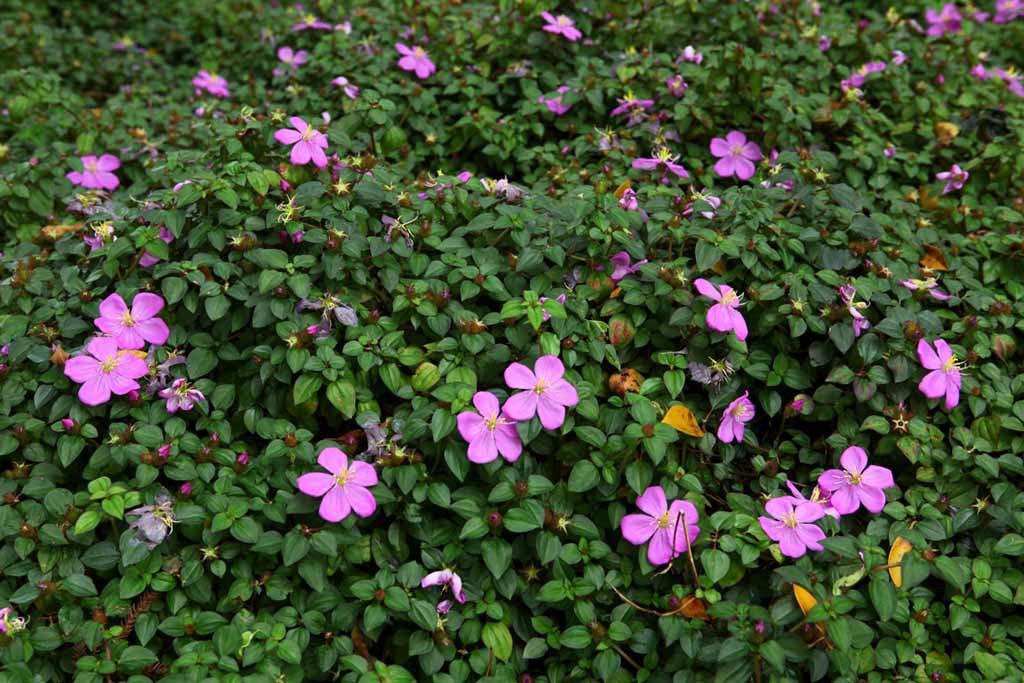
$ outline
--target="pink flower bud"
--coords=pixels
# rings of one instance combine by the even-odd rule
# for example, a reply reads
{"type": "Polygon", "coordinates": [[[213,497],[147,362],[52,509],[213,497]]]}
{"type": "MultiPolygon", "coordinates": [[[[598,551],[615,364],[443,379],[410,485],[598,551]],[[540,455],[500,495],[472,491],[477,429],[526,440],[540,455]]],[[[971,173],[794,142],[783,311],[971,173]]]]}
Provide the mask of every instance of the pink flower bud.
{"type": "Polygon", "coordinates": [[[193,487],[190,482],[184,482],[179,488],[179,494],[184,497],[187,497],[191,495],[193,487]]]}
{"type": "Polygon", "coordinates": [[[65,431],[70,431],[75,428],[76,424],[74,420],[70,418],[65,418],[60,421],[65,431]]]}

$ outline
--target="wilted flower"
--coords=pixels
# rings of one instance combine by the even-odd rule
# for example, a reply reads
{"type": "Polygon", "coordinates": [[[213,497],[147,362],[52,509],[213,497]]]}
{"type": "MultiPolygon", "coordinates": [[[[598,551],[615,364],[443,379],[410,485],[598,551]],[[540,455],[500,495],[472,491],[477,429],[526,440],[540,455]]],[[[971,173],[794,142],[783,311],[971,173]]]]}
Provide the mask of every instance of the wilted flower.
{"type": "Polygon", "coordinates": [[[343,76],[338,76],[331,81],[331,84],[337,87],[341,87],[346,96],[353,100],[357,99],[360,93],[360,89],[355,85],[350,83],[348,79],[343,76]]]}
{"type": "Polygon", "coordinates": [[[277,56],[279,60],[290,67],[293,71],[297,69],[308,61],[309,53],[304,50],[294,51],[290,46],[283,46],[277,50],[277,56]]]}
{"type": "Polygon", "coordinates": [[[846,284],[839,287],[839,295],[841,300],[846,307],[853,321],[853,327],[854,337],[857,338],[865,331],[871,327],[871,323],[863,314],[860,310],[868,307],[867,302],[855,302],[856,290],[852,284],[846,284]]]}
{"type": "MultiPolygon", "coordinates": [[[[421,580],[421,588],[440,586],[443,592],[450,591],[457,601],[461,604],[466,602],[466,597],[464,591],[461,577],[454,571],[447,569],[430,573],[421,580]]],[[[438,604],[437,608],[440,613],[447,613],[450,609],[450,601],[445,600],[438,604]],[[444,603],[448,603],[446,607],[444,603]]]]}
{"type": "Polygon", "coordinates": [[[643,514],[629,514],[622,518],[620,526],[624,539],[635,546],[649,542],[647,553],[649,563],[656,566],[666,564],[685,552],[697,538],[700,532],[698,524],[699,515],[694,505],[686,500],[675,500],[669,507],[663,487],[657,486],[650,486],[635,501],[643,514]]]}
{"type": "MultiPolygon", "coordinates": [[[[155,256],[146,251],[139,259],[139,267],[151,267],[161,260],[155,256]]],[[[171,244],[174,239],[174,235],[165,227],[161,226],[158,235],[159,239],[167,244],[171,244]]]]}
{"type": "Polygon", "coordinates": [[[548,98],[542,95],[538,97],[538,101],[546,106],[548,110],[558,116],[563,115],[569,111],[571,107],[563,103],[562,95],[570,90],[569,86],[563,85],[557,89],[558,95],[552,98],[548,98]]]}
{"type": "Polygon", "coordinates": [[[677,64],[683,61],[698,64],[698,65],[702,63],[703,58],[702,54],[695,49],[692,45],[688,45],[684,49],[681,54],[676,60],[677,64]]]}
{"type": "Polygon", "coordinates": [[[173,516],[173,501],[168,494],[162,492],[157,494],[154,504],[139,507],[125,513],[126,517],[133,516],[138,518],[130,523],[129,528],[135,532],[135,536],[130,542],[135,545],[144,544],[151,550],[157,547],[173,531],[173,526],[176,521],[173,516]]]}
{"type": "Polygon", "coordinates": [[[621,251],[610,257],[610,262],[613,267],[613,271],[610,276],[611,280],[616,283],[629,276],[639,271],[640,267],[648,262],[647,258],[632,264],[631,256],[625,251],[621,251]]]}
{"type": "Polygon", "coordinates": [[[653,157],[647,158],[637,158],[632,161],[632,168],[640,170],[651,171],[660,171],[662,174],[662,182],[667,184],[668,180],[667,178],[669,173],[684,179],[689,178],[689,174],[685,168],[680,164],[674,163],[678,159],[678,155],[672,155],[670,151],[666,148],[662,147],[655,152],[653,157]]]}
{"type": "Polygon", "coordinates": [[[902,286],[913,291],[925,291],[933,298],[940,301],[945,301],[951,298],[950,295],[938,289],[938,284],[935,278],[928,278],[924,279],[911,279],[899,281],[902,286]]]}
{"type": "Polygon", "coordinates": [[[333,30],[334,26],[317,18],[315,15],[307,14],[302,17],[300,21],[292,25],[291,29],[294,33],[306,30],[333,30]]]}
{"type": "Polygon", "coordinates": [[[670,94],[678,98],[683,96],[688,88],[688,85],[682,75],[676,74],[666,78],[666,86],[670,94]]]}
{"type": "Polygon", "coordinates": [[[8,636],[12,636],[26,628],[28,620],[24,617],[17,616],[13,608],[8,606],[0,609],[0,633],[8,636]]]}
{"type": "Polygon", "coordinates": [[[205,397],[202,393],[183,378],[178,378],[168,387],[159,392],[160,397],[166,399],[166,408],[168,413],[174,413],[180,410],[188,411],[192,409],[197,402],[205,401],[205,397]]]}

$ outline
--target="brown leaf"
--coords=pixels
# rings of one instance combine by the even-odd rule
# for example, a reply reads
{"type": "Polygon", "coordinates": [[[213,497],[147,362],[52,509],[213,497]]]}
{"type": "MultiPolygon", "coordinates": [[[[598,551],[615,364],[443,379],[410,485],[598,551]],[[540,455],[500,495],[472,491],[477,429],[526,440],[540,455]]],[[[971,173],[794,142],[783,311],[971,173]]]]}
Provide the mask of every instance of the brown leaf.
{"type": "Polygon", "coordinates": [[[75,232],[81,229],[84,224],[82,223],[75,223],[77,224],[59,225],[48,225],[41,228],[41,234],[46,238],[50,240],[55,241],[66,234],[75,232]]]}
{"type": "Polygon", "coordinates": [[[925,254],[921,257],[919,262],[921,267],[935,271],[948,271],[948,264],[946,258],[942,250],[938,247],[925,244],[923,247],[925,254]]]}

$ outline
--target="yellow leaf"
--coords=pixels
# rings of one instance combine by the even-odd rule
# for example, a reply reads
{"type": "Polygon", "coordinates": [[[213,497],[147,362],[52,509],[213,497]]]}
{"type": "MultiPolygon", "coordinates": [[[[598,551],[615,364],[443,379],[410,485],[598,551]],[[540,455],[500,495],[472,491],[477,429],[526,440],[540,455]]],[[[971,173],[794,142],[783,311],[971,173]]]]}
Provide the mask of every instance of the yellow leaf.
{"type": "Polygon", "coordinates": [[[810,591],[797,584],[793,584],[793,590],[794,596],[805,617],[814,606],[818,604],[816,599],[810,591]]]}
{"type": "Polygon", "coordinates": [[[631,180],[627,180],[619,185],[617,189],[615,190],[614,195],[616,198],[621,199],[624,194],[631,186],[631,180]]]}
{"type": "Polygon", "coordinates": [[[692,412],[685,405],[676,405],[669,408],[662,421],[682,433],[698,438],[703,436],[705,432],[698,423],[692,412]]]}
{"type": "Polygon", "coordinates": [[[906,540],[901,537],[897,537],[894,541],[888,555],[888,564],[892,566],[887,569],[896,588],[901,588],[902,584],[902,573],[901,564],[903,556],[912,549],[912,545],[906,540]]]}

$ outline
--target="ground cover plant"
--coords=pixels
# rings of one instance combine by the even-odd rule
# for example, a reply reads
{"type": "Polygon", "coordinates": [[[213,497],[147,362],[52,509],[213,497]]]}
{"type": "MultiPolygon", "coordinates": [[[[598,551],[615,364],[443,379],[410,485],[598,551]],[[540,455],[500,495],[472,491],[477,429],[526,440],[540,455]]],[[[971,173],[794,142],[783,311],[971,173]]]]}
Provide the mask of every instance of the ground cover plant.
{"type": "Polygon", "coordinates": [[[437,681],[869,681],[1020,681],[1024,675],[1024,375],[1021,371],[1024,83],[1014,69],[1024,37],[1024,3],[722,2],[592,2],[429,0],[380,3],[168,0],[160,3],[10,3],[0,11],[0,665],[3,681],[437,681]]]}

